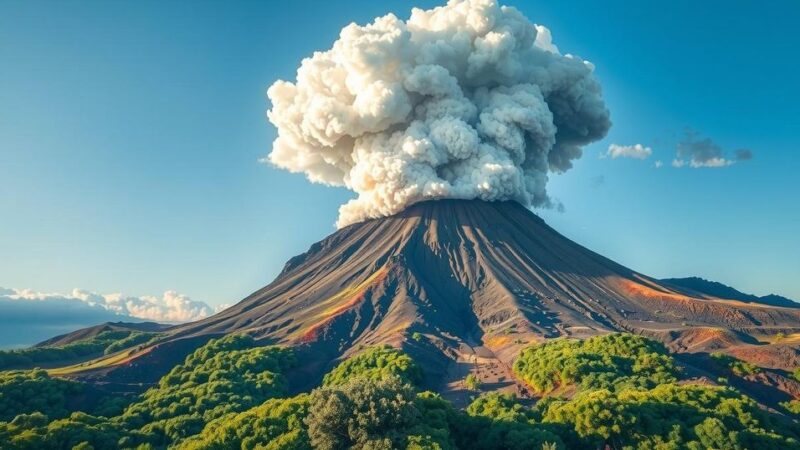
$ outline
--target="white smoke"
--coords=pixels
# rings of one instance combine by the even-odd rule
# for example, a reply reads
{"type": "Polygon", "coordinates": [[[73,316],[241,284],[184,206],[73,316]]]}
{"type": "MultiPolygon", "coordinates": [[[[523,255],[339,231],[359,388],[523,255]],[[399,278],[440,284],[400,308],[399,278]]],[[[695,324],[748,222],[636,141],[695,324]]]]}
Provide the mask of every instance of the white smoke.
{"type": "Polygon", "coordinates": [[[349,24],[329,51],[317,52],[302,61],[295,83],[279,80],[267,92],[273,106],[267,116],[279,131],[268,160],[279,167],[305,174],[311,181],[350,188],[359,195],[340,208],[339,227],[369,218],[391,215],[420,200],[439,198],[514,200],[526,205],[553,206],[546,190],[549,172],[565,172],[582,153],[582,146],[604,137],[611,124],[592,65],[576,56],[560,54],[547,28],[532,23],[516,9],[497,5],[493,0],[466,0],[429,10],[414,9],[406,23],[390,13],[365,26],[349,24]]]}

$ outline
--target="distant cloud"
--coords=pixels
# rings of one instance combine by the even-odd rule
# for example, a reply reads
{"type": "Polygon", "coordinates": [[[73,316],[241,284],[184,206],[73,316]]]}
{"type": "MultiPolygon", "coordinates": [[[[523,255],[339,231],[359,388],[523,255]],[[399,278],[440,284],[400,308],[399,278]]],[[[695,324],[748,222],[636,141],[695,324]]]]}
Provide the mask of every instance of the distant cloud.
{"type": "Polygon", "coordinates": [[[722,148],[710,138],[699,138],[699,136],[695,131],[687,130],[683,139],[678,144],[675,158],[672,163],[672,167],[681,168],[687,166],[693,168],[720,168],[732,165],[739,161],[744,161],[752,159],[753,155],[752,151],[747,149],[740,149],[735,152],[735,156],[731,158],[726,156],[722,148]]]}
{"type": "Polygon", "coordinates": [[[143,320],[117,314],[99,306],[92,306],[87,303],[75,298],[58,298],[52,297],[47,300],[37,301],[16,299],[16,297],[5,294],[0,296],[0,349],[25,347],[55,336],[106,322],[139,322],[143,320]]]}
{"type": "Polygon", "coordinates": [[[661,168],[663,166],[663,162],[661,160],[657,160],[656,162],[655,160],[654,167],[657,169],[661,168]]]}
{"type": "Polygon", "coordinates": [[[736,159],[739,161],[744,161],[749,160],[753,158],[753,153],[751,150],[747,149],[739,149],[735,151],[736,155],[736,159]]]}
{"type": "Polygon", "coordinates": [[[627,145],[620,145],[612,143],[609,147],[607,152],[601,156],[605,157],[609,157],[613,159],[622,158],[645,159],[652,155],[652,149],[641,144],[627,145]]]}
{"type": "Polygon", "coordinates": [[[95,309],[101,309],[118,316],[161,322],[186,322],[202,319],[214,313],[214,309],[204,302],[195,300],[174,291],[167,291],[161,296],[130,296],[117,293],[103,295],[85,290],[75,289],[69,294],[45,293],[25,289],[21,290],[4,288],[0,287],[0,301],[10,301],[21,302],[25,301],[46,303],[51,302],[81,302],[95,309]]]}

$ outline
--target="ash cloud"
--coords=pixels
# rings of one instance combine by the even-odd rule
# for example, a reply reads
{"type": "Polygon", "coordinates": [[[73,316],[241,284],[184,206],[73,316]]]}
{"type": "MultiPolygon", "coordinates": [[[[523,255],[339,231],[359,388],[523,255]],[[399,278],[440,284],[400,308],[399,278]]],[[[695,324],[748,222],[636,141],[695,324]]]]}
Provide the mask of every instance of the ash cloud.
{"type": "Polygon", "coordinates": [[[753,154],[751,150],[747,149],[742,149],[736,150],[733,157],[728,157],[720,146],[710,138],[701,138],[698,133],[692,130],[687,130],[683,138],[677,145],[676,157],[672,163],[673,167],[679,168],[687,166],[693,168],[720,168],[730,166],[740,161],[746,161],[753,158],[753,154]]]}
{"type": "Polygon", "coordinates": [[[294,82],[279,80],[267,90],[272,107],[268,112],[269,119],[279,132],[267,160],[280,168],[304,174],[313,182],[346,187],[357,193],[357,197],[341,207],[338,226],[395,213],[416,202],[436,198],[514,200],[528,206],[557,207],[546,191],[549,174],[565,172],[582,153],[582,147],[605,136],[612,123],[590,63],[575,56],[560,53],[547,28],[532,23],[517,10],[489,0],[467,0],[428,10],[414,9],[406,22],[389,13],[364,26],[349,24],[329,50],[317,52],[303,60],[294,82]]]}

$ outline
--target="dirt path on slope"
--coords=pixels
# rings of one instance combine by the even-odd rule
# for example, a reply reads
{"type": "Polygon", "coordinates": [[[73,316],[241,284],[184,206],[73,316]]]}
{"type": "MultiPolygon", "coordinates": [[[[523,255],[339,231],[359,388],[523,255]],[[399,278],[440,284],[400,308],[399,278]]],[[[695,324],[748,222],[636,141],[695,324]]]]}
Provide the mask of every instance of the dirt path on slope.
{"type": "Polygon", "coordinates": [[[473,399],[482,393],[493,392],[498,392],[516,395],[520,400],[533,399],[529,390],[522,381],[515,377],[510,367],[502,361],[488,348],[476,342],[464,343],[456,350],[457,358],[449,367],[443,383],[442,396],[460,408],[466,407],[473,399]],[[465,379],[472,372],[479,380],[481,385],[479,391],[470,391],[465,385],[465,379]]]}

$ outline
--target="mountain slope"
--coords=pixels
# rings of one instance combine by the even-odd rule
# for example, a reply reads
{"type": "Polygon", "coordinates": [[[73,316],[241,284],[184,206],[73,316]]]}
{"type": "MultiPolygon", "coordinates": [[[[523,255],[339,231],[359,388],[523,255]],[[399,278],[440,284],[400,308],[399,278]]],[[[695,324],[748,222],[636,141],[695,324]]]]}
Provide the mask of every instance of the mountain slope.
{"type": "Polygon", "coordinates": [[[214,336],[247,332],[263,342],[294,346],[307,363],[293,379],[295,383],[312,382],[340,359],[368,345],[387,344],[402,347],[420,361],[440,386],[456,386],[471,367],[490,367],[504,390],[524,389],[509,374],[508,368],[524,343],[562,336],[582,337],[616,331],[629,331],[676,343],[673,348],[697,351],[758,344],[757,336],[783,334],[791,336],[800,330],[800,309],[777,307],[712,296],[642,275],[572,242],[545,224],[539,217],[517,203],[455,200],[421,202],[394,216],[371,220],[345,227],[312,246],[307,252],[291,259],[274,281],[235,305],[204,320],[171,328],[161,342],[136,354],[103,362],[90,376],[125,384],[154,381],[179,357],[214,336]]]}
{"type": "Polygon", "coordinates": [[[159,332],[168,329],[171,325],[164,325],[153,322],[106,322],[101,324],[90,327],[84,328],[68,333],[56,336],[36,344],[34,347],[42,347],[61,346],[69,344],[94,337],[104,332],[115,331],[120,331],[159,332]]]}
{"type": "Polygon", "coordinates": [[[702,294],[718,298],[724,298],[738,300],[749,303],[757,303],[774,306],[796,308],[800,308],[800,303],[778,295],[772,294],[761,297],[743,293],[731,287],[718,282],[711,281],[696,277],[688,277],[684,278],[671,278],[659,280],[663,283],[684,288],[690,289],[702,294]]]}
{"type": "Polygon", "coordinates": [[[219,314],[175,329],[175,338],[245,331],[270,342],[311,346],[338,355],[362,345],[403,342],[413,333],[419,333],[438,349],[453,356],[460,348],[481,346],[497,353],[501,360],[509,361],[521,342],[559,336],[580,336],[622,330],[653,334],[699,326],[721,327],[743,331],[758,329],[793,330],[800,327],[800,311],[713,297],[647,277],[601,256],[563,237],[530,211],[516,203],[446,200],[419,203],[394,216],[368,221],[343,228],[291,260],[274,282],[219,314]]]}

